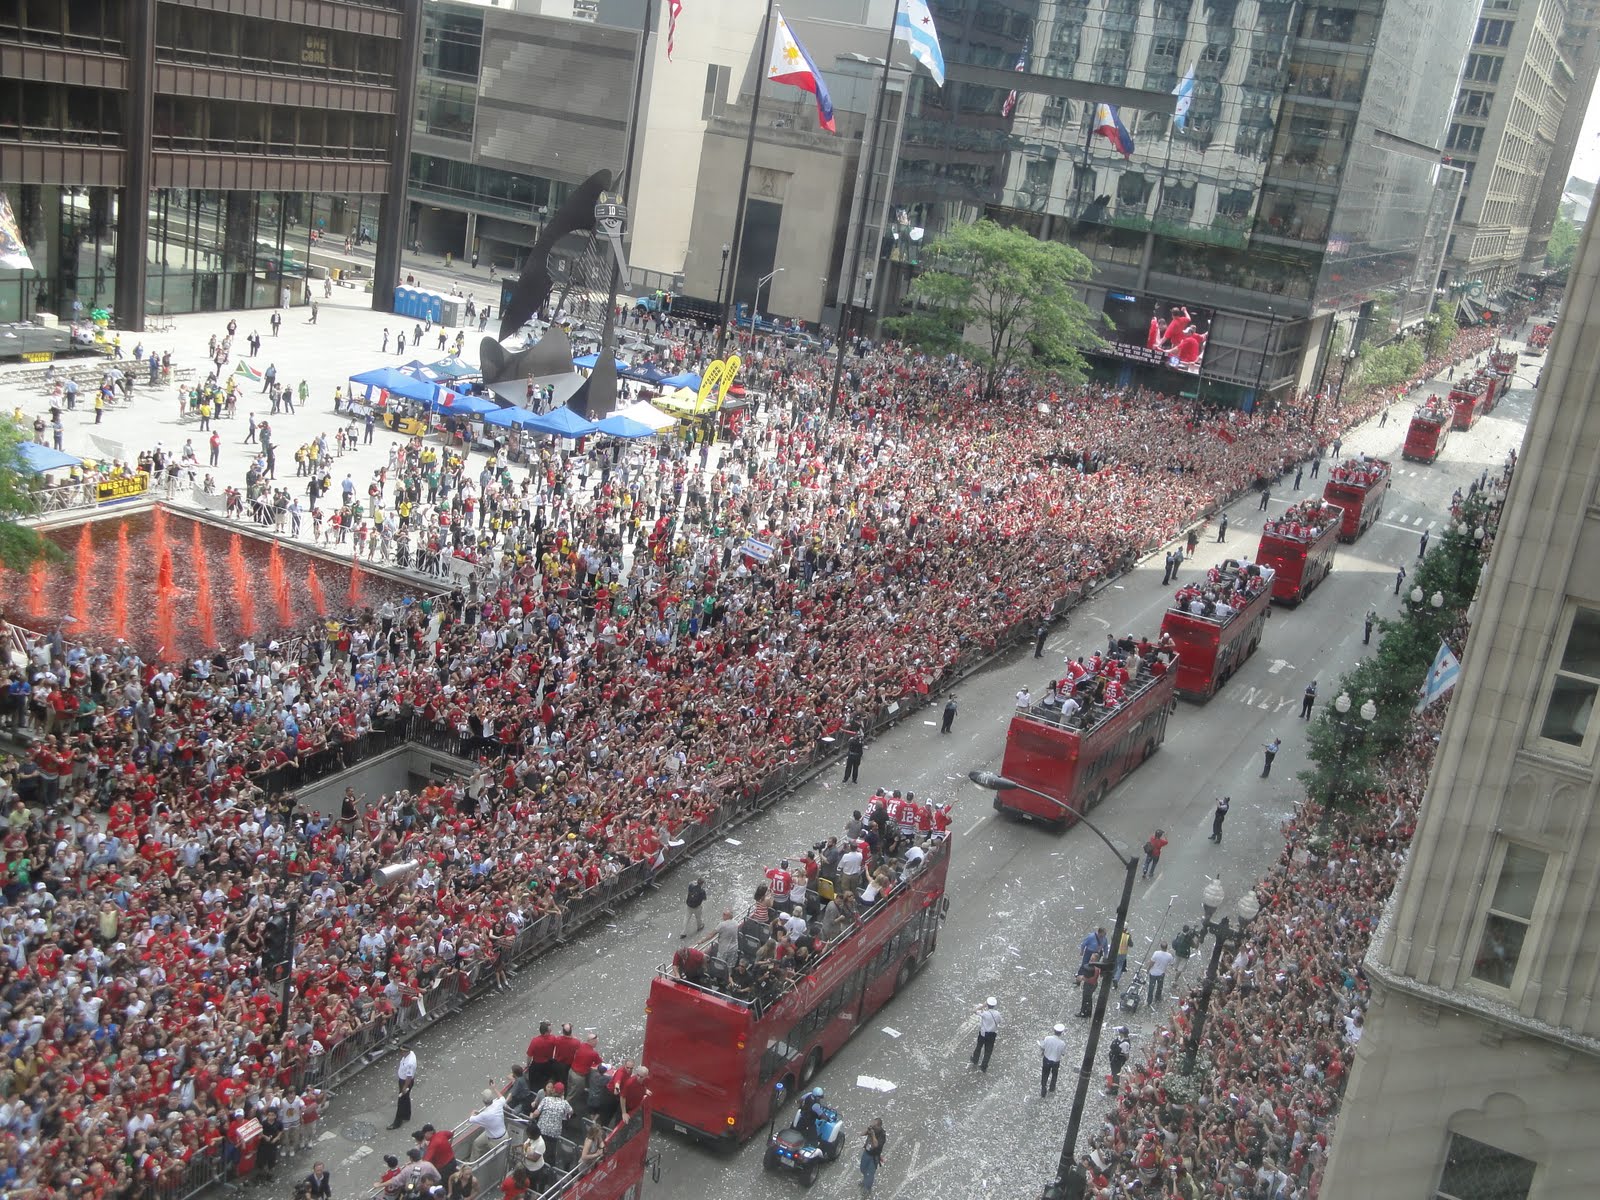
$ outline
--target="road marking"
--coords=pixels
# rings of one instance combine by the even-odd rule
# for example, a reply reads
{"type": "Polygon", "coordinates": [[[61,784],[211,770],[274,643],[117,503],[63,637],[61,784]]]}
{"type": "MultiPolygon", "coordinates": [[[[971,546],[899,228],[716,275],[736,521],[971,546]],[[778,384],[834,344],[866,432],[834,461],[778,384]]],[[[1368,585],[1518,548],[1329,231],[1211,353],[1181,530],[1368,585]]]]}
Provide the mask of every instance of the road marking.
{"type": "Polygon", "coordinates": [[[991,814],[987,814],[973,824],[969,829],[964,832],[963,837],[969,836],[987,820],[991,814]]]}
{"type": "MultiPolygon", "coordinates": [[[[948,1157],[941,1154],[926,1164],[919,1167],[918,1160],[922,1144],[918,1141],[913,1144],[909,1169],[905,1177],[890,1195],[890,1200],[896,1200],[920,1177],[940,1166],[948,1157]]],[[[925,1193],[927,1188],[918,1188],[918,1195],[925,1193]]]]}
{"type": "Polygon", "coordinates": [[[1294,665],[1286,660],[1280,659],[1274,659],[1272,664],[1268,669],[1268,673],[1277,674],[1287,667],[1293,669],[1294,665]]]}

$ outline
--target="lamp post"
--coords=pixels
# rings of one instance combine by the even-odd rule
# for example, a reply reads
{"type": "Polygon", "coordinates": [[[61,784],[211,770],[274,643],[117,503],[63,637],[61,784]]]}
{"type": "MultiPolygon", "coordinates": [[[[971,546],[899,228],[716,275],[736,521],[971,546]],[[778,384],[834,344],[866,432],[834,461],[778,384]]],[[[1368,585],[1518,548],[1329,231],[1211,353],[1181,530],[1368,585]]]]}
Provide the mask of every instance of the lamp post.
{"type": "Polygon", "coordinates": [[[760,278],[755,288],[749,326],[752,340],[755,334],[756,318],[759,308],[761,289],[775,278],[776,274],[784,272],[785,268],[779,267],[760,278]]]}
{"type": "Polygon", "coordinates": [[[723,294],[725,275],[731,248],[730,243],[724,242],[721,246],[721,263],[719,269],[719,276],[717,294],[719,301],[723,294]]]}
{"type": "Polygon", "coordinates": [[[1227,915],[1219,921],[1213,921],[1213,916],[1226,897],[1219,879],[1211,879],[1202,895],[1203,912],[1202,935],[1209,933],[1214,937],[1214,945],[1195,1015],[1195,1022],[1186,1043],[1181,1070],[1183,1076],[1192,1076],[1224,948],[1242,942],[1250,924],[1259,913],[1259,903],[1253,892],[1246,892],[1236,904],[1237,927],[1232,926],[1227,915]]]}
{"type": "Polygon", "coordinates": [[[1055,803],[1094,833],[1125,867],[1125,879],[1109,944],[1111,955],[1101,973],[1100,987],[1081,1062],[1055,1179],[1045,1187],[1040,1200],[1078,1200],[1085,1194],[1087,1177],[1076,1159],[1077,1141],[1086,1102],[1089,1082],[1095,1072],[1095,1058],[1114,978],[1114,954],[1120,946],[1132,895],[1139,859],[1124,855],[1099,828],[1082,813],[1053,796],[992,772],[974,770],[968,773],[972,782],[990,791],[1021,790],[1055,803]]]}
{"type": "MultiPolygon", "coordinates": [[[[1342,691],[1332,706],[1338,715],[1334,723],[1339,732],[1337,763],[1337,783],[1329,800],[1343,797],[1349,789],[1348,758],[1351,751],[1364,742],[1378,715],[1377,705],[1369,698],[1356,710],[1361,722],[1349,720],[1353,703],[1348,693],[1342,691]]],[[[1332,803],[1324,804],[1322,825],[1325,830],[1331,820],[1332,803]]]]}

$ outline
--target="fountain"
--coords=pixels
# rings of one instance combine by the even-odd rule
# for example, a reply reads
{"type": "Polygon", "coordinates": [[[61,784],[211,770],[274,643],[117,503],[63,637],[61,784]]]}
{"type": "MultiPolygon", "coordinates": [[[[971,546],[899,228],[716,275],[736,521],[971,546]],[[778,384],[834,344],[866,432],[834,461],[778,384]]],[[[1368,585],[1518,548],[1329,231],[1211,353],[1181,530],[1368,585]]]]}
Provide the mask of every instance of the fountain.
{"type": "Polygon", "coordinates": [[[85,620],[89,609],[89,595],[94,563],[92,528],[91,524],[85,524],[81,529],[74,557],[76,572],[76,584],[72,598],[73,615],[76,620],[85,620]]]}
{"type": "MultiPolygon", "coordinates": [[[[111,623],[113,632],[119,639],[126,639],[128,633],[127,604],[127,589],[124,585],[114,590],[111,603],[111,623]]],[[[127,521],[121,521],[118,527],[116,562],[116,579],[125,581],[128,577],[131,560],[131,551],[128,538],[127,521]]]]}
{"type": "Polygon", "coordinates": [[[323,590],[314,564],[308,567],[307,580],[307,586],[315,612],[320,617],[325,617],[327,613],[327,606],[323,590]]]}
{"type": "Polygon", "coordinates": [[[361,569],[358,561],[352,558],[348,592],[348,604],[351,609],[356,609],[361,607],[363,603],[362,592],[361,569]]]}
{"type": "Polygon", "coordinates": [[[366,568],[286,542],[281,544],[239,528],[157,505],[145,509],[112,513],[82,522],[47,528],[41,531],[64,552],[61,562],[42,562],[17,572],[0,567],[0,604],[9,619],[26,628],[49,631],[70,614],[77,620],[66,629],[73,642],[104,647],[117,637],[125,638],[146,661],[191,659],[251,638],[279,637],[296,633],[313,619],[343,616],[347,596],[364,606],[399,600],[416,588],[380,569],[366,568]]]}
{"type": "Polygon", "coordinates": [[[241,536],[236,532],[230,535],[228,552],[230,572],[232,577],[238,627],[241,634],[247,638],[254,633],[255,627],[253,600],[251,595],[249,570],[245,562],[241,536]]]}
{"type": "Polygon", "coordinates": [[[292,606],[280,548],[275,542],[270,549],[268,563],[268,577],[277,612],[277,619],[280,627],[288,627],[293,623],[292,606]]]}
{"type": "Polygon", "coordinates": [[[199,621],[201,637],[206,646],[216,645],[214,605],[209,570],[209,564],[202,537],[202,526],[197,523],[192,527],[192,561],[195,573],[195,592],[194,601],[196,614],[199,621]]]}

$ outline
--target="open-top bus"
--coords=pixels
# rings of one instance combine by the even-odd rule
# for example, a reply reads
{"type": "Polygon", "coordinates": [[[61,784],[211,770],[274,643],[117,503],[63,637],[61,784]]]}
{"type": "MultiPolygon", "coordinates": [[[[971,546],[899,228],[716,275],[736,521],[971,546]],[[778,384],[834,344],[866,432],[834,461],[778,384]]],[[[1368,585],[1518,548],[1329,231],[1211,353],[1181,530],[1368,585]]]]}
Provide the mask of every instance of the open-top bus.
{"type": "Polygon", "coordinates": [[[1199,702],[1210,698],[1257,649],[1268,616],[1275,574],[1271,567],[1255,564],[1244,568],[1237,560],[1229,559],[1209,571],[1204,584],[1187,585],[1177,591],[1163,619],[1162,632],[1171,637],[1177,649],[1176,695],[1199,702]],[[1222,599],[1207,601],[1208,592],[1222,599]]]}
{"type": "MultiPolygon", "coordinates": [[[[714,971],[693,982],[667,967],[659,970],[649,989],[642,1061],[650,1072],[651,1104],[658,1125],[713,1143],[737,1144],[762,1128],[773,1114],[777,1083],[783,1082],[785,1102],[793,1099],[850,1037],[897,993],[936,949],[951,852],[949,835],[938,835],[927,844],[923,865],[860,915],[811,962],[807,971],[776,990],[752,996],[736,994],[714,971]]],[[[716,940],[710,939],[696,947],[712,959],[716,940]]]]}
{"type": "Polygon", "coordinates": [[[1344,511],[1338,540],[1349,543],[1353,542],[1382,515],[1384,503],[1391,484],[1391,465],[1385,460],[1367,457],[1349,459],[1332,469],[1324,489],[1324,498],[1344,511]]]}
{"type": "Polygon", "coordinates": [[[1331,573],[1336,545],[1341,531],[1344,514],[1340,507],[1318,498],[1309,498],[1292,505],[1280,518],[1265,522],[1257,553],[1257,560],[1273,569],[1272,599],[1285,604],[1297,604],[1331,573]]]}
{"type": "Polygon", "coordinates": [[[1402,455],[1406,460],[1433,463],[1445,448],[1453,422],[1453,410],[1442,397],[1430,397],[1424,405],[1418,409],[1411,419],[1403,444],[1402,455]]]}
{"type": "Polygon", "coordinates": [[[1053,800],[1016,789],[995,793],[995,809],[1061,830],[1074,823],[1079,815],[1098,805],[1118,782],[1152,755],[1164,740],[1168,716],[1172,709],[1177,663],[1152,663],[1130,682],[1126,694],[1112,707],[1087,701],[1081,710],[1066,717],[1060,707],[1044,701],[1014,715],[1008,729],[1001,775],[1047,794],[1053,800]]]}

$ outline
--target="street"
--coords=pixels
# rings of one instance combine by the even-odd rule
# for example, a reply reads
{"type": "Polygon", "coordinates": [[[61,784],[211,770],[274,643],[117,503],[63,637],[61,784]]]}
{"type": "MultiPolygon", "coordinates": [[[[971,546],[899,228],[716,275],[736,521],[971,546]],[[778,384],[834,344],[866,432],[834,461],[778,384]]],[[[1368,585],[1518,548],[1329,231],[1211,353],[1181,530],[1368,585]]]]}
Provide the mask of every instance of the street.
{"type": "MultiPolygon", "coordinates": [[[[951,735],[940,736],[935,703],[867,745],[859,786],[842,787],[837,765],[662,882],[661,890],[619,909],[616,922],[523,969],[509,987],[420,1038],[414,1120],[448,1127],[466,1117],[489,1078],[501,1082],[542,1018],[598,1031],[607,1060],[635,1053],[642,1041],[647,981],[679,944],[684,889],[696,873],[706,879],[708,926],[726,906],[742,912],[763,869],[829,835],[879,786],[914,790],[919,798],[955,801],[949,915],[937,953],[912,984],[825,1066],[819,1081],[846,1119],[846,1151],[809,1194],[826,1200],[858,1195],[858,1131],[881,1115],[890,1138],[875,1196],[1033,1197],[1054,1171],[1084,1037],[1073,980],[1079,940],[1096,925],[1112,925],[1123,869],[1087,828],[1057,835],[995,813],[990,795],[966,781],[971,768],[999,769],[1014,693],[1025,683],[1038,694],[1064,657],[1103,648],[1107,634],[1156,635],[1170,589],[1161,587],[1162,548],[1071,615],[1070,627],[1052,632],[1043,661],[1021,647],[959,687],[961,712],[951,735]],[[1068,1050],[1057,1095],[1038,1099],[1038,1041],[1057,1020],[1067,1025],[1068,1050]],[[988,1074],[968,1069],[978,1003],[998,996],[1003,1021],[988,1074]],[[889,1080],[895,1089],[885,1095],[857,1086],[858,1075],[889,1080]]],[[[1391,460],[1395,476],[1383,519],[1354,546],[1339,546],[1332,575],[1299,609],[1274,608],[1260,650],[1207,705],[1180,704],[1160,753],[1111,793],[1093,819],[1130,856],[1160,826],[1171,840],[1154,880],[1137,884],[1129,920],[1135,962],[1200,914],[1200,894],[1209,877],[1220,877],[1231,905],[1279,854],[1281,824],[1293,812],[1306,737],[1298,712],[1304,686],[1319,680],[1318,706],[1334,702],[1337,678],[1362,655],[1362,617],[1371,605],[1387,618],[1404,615],[1393,593],[1396,567],[1415,565],[1420,534],[1447,526],[1450,494],[1487,470],[1494,476],[1522,437],[1539,363],[1528,362],[1508,398],[1472,431],[1455,433],[1439,463],[1420,467],[1398,457],[1411,407],[1398,404],[1382,430],[1375,419],[1343,440],[1346,457],[1361,451],[1391,460]],[[1221,846],[1207,841],[1216,796],[1233,799],[1221,846]],[[1271,779],[1262,781],[1260,745],[1275,736],[1284,739],[1271,779]]],[[[337,1197],[360,1196],[379,1175],[382,1153],[404,1153],[407,1131],[391,1132],[394,1054],[363,1074],[324,1107],[319,1144],[291,1166],[302,1174],[314,1156],[329,1164],[337,1197]]],[[[650,1200],[760,1200],[797,1194],[797,1181],[761,1171],[762,1137],[724,1157],[658,1131],[662,1179],[644,1190],[650,1200]]],[[[1230,553],[1254,554],[1262,521],[1322,487],[1332,456],[1296,493],[1287,475],[1263,514],[1253,492],[1231,507],[1226,545],[1209,525],[1181,577],[1190,579],[1230,553]]],[[[1110,1024],[1130,1024],[1136,1061],[1148,1048],[1156,1022],[1204,969],[1200,956],[1167,985],[1168,1004],[1110,1024]]],[[[1104,1039],[1083,1132],[1093,1131],[1104,1108],[1104,1039]]],[[[286,1195],[281,1185],[246,1189],[250,1195],[286,1195]]]]}

